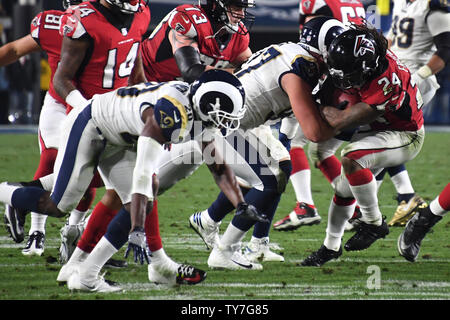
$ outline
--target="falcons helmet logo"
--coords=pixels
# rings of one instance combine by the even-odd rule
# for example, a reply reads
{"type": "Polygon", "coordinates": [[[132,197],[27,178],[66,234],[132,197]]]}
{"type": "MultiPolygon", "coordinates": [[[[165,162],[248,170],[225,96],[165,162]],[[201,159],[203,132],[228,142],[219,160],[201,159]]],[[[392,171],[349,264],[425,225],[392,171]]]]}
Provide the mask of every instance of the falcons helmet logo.
{"type": "Polygon", "coordinates": [[[375,54],[375,48],[372,42],[367,39],[366,39],[365,35],[358,35],[355,40],[354,55],[356,57],[360,57],[365,55],[367,51],[372,52],[370,53],[375,54]]]}

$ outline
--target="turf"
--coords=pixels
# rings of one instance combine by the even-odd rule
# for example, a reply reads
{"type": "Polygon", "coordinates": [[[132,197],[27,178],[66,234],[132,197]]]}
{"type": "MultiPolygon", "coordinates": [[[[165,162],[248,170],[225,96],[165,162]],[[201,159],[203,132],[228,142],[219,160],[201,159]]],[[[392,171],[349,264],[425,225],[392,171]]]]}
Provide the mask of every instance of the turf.
{"type": "MultiPolygon", "coordinates": [[[[284,263],[263,263],[264,271],[231,271],[209,270],[206,262],[209,254],[201,240],[188,226],[188,218],[193,212],[207,208],[217,195],[218,190],[206,167],[202,166],[196,173],[179,183],[160,197],[159,204],[160,227],[166,252],[176,261],[191,264],[208,271],[205,282],[195,286],[160,287],[149,283],[147,277],[147,267],[135,264],[130,260],[127,269],[105,269],[107,278],[118,282],[127,290],[123,293],[105,294],[70,292],[67,287],[58,285],[55,279],[60,268],[58,261],[59,231],[66,219],[47,219],[46,249],[42,257],[25,257],[21,253],[24,243],[16,244],[9,238],[1,218],[0,227],[0,300],[219,300],[284,300],[317,299],[337,300],[346,299],[356,300],[401,299],[450,299],[450,238],[449,234],[450,220],[446,216],[424,240],[418,261],[411,264],[397,254],[396,240],[403,228],[392,227],[387,237],[374,243],[369,249],[361,252],[344,252],[339,260],[330,262],[319,268],[298,266],[300,262],[313,251],[319,248],[324,238],[327,221],[327,211],[332,195],[331,187],[318,170],[312,168],[312,185],[313,197],[322,219],[320,224],[287,232],[270,231],[271,242],[286,259],[284,263]]],[[[407,167],[416,192],[430,202],[449,181],[450,133],[428,132],[422,151],[407,167]]],[[[39,159],[36,135],[0,135],[0,181],[13,181],[30,180],[33,176],[39,159]]],[[[397,205],[393,186],[387,175],[379,193],[381,211],[390,219],[397,205]]],[[[281,201],[274,220],[278,220],[290,212],[295,203],[293,188],[289,185],[281,201]]],[[[229,221],[229,216],[220,227],[223,233],[229,221]]],[[[123,249],[114,258],[123,259],[123,249]]],[[[104,192],[101,188],[97,193],[97,201],[104,192]]],[[[344,243],[352,234],[346,233],[343,238],[344,243]]],[[[181,314],[185,303],[175,311],[181,314]]],[[[243,241],[250,238],[249,233],[243,241]]],[[[28,215],[27,228],[30,223],[28,215]]]]}

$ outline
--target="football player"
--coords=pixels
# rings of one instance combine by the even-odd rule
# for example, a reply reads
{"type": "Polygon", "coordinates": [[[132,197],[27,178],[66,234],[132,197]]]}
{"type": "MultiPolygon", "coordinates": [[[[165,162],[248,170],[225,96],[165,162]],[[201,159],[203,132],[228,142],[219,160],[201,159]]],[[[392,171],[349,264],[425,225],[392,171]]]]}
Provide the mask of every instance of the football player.
{"type": "MultiPolygon", "coordinates": [[[[422,94],[424,105],[429,103],[439,88],[435,75],[444,68],[450,58],[450,8],[447,2],[436,0],[432,1],[422,0],[415,0],[406,2],[394,1],[392,25],[387,36],[390,48],[408,68],[412,72],[412,77],[422,94]]],[[[404,226],[416,211],[415,209],[423,204],[424,200],[415,193],[405,167],[396,168],[387,168],[398,191],[397,199],[399,204],[394,215],[387,225],[391,226],[404,226]]]]}
{"type": "MultiPolygon", "coordinates": [[[[93,95],[103,93],[131,84],[139,83],[145,81],[139,50],[142,42],[150,33],[150,10],[148,6],[148,1],[136,0],[101,0],[83,3],[69,11],[63,16],[59,32],[64,35],[61,50],[61,60],[54,77],[54,88],[59,95],[71,108],[83,107],[93,95]]],[[[99,230],[105,230],[108,223],[122,206],[120,199],[112,189],[106,186],[106,191],[100,202],[96,205],[89,219],[88,232],[82,232],[80,225],[70,224],[71,220],[79,220],[70,215],[68,223],[61,231],[62,244],[60,250],[60,260],[62,264],[66,263],[77,245],[85,251],[90,252],[93,247],[89,245],[89,237],[94,237],[99,230]]]]}
{"type": "MultiPolygon", "coordinates": [[[[39,122],[38,137],[40,152],[40,161],[37,169],[35,173],[34,179],[40,178],[53,172],[53,166],[56,158],[59,135],[59,125],[64,119],[66,115],[66,107],[65,103],[56,93],[53,86],[52,80],[59,61],[62,38],[59,33],[60,22],[63,12],[56,10],[49,10],[40,13],[34,17],[31,23],[30,34],[19,39],[4,45],[0,49],[0,66],[6,65],[18,60],[21,57],[33,52],[42,51],[46,52],[51,73],[49,90],[46,94],[40,114],[39,122]]],[[[23,255],[40,255],[44,252],[45,246],[45,224],[47,216],[31,212],[31,225],[29,230],[27,243],[22,251],[23,255]]],[[[73,210],[79,213],[72,216],[79,216],[85,214],[94,199],[95,193],[95,189],[89,189],[83,198],[78,207],[73,210]]],[[[19,242],[23,241],[23,235],[14,233],[14,228],[7,226],[12,234],[14,241],[19,242]]],[[[62,2],[65,9],[82,1],[67,0],[62,2]]]]}
{"type": "MultiPolygon", "coordinates": [[[[143,44],[143,61],[147,78],[156,81],[171,80],[179,78],[191,83],[204,70],[219,68],[227,70],[231,72],[249,58],[252,53],[249,47],[249,35],[246,26],[251,24],[255,18],[245,10],[255,5],[254,1],[242,0],[201,0],[198,5],[182,5],[177,7],[168,14],[155,29],[151,36],[143,44]]],[[[199,149],[195,145],[187,144],[174,146],[170,152],[166,152],[162,162],[160,178],[161,189],[166,190],[177,181],[191,174],[202,164],[203,158],[199,149]],[[196,162],[179,163],[182,158],[193,153],[196,155],[192,159],[200,159],[196,162]]],[[[271,256],[281,260],[283,257],[272,252],[271,256]]],[[[149,265],[149,278],[151,278],[152,270],[149,265]]],[[[267,246],[266,259],[269,259],[268,254],[269,247],[267,246]]],[[[196,224],[191,220],[191,225],[196,229],[196,224]]],[[[249,262],[244,262],[249,266],[249,262]]]]}
{"type": "Polygon", "coordinates": [[[255,0],[200,0],[198,5],[181,5],[172,10],[158,25],[147,40],[143,42],[142,52],[144,68],[147,79],[153,81],[166,81],[181,78],[185,81],[192,82],[205,70],[213,68],[226,68],[232,70],[248,59],[252,53],[249,47],[249,36],[248,31],[244,23],[251,23],[255,18],[245,9],[254,7],[255,0]]]}
{"type": "MultiPolygon", "coordinates": [[[[214,129],[236,130],[244,113],[245,93],[238,79],[226,71],[213,70],[204,73],[192,86],[180,81],[157,84],[151,83],[121,88],[112,92],[94,96],[86,106],[72,111],[63,125],[64,129],[55,166],[55,180],[51,193],[37,187],[19,187],[6,183],[2,183],[2,200],[20,210],[29,209],[60,218],[79,200],[92,179],[94,171],[97,167],[103,180],[111,185],[125,204],[109,225],[106,233],[79,268],[68,280],[68,289],[102,292],[110,292],[119,289],[108,284],[98,275],[103,264],[128,241],[129,245],[127,252],[132,249],[136,260],[149,262],[149,253],[144,227],[147,203],[151,204],[156,186],[156,165],[164,143],[180,143],[187,139],[201,137],[203,149],[214,144],[214,129]],[[214,90],[217,85],[221,87],[221,92],[214,90]]],[[[211,148],[215,162],[208,165],[218,185],[237,209],[237,214],[245,219],[254,218],[255,209],[246,204],[233,172],[225,163],[218,152],[211,148]]],[[[204,279],[205,275],[181,265],[178,272],[193,272],[204,279]]],[[[14,217],[23,224],[25,216],[18,214],[14,217]]]]}
{"type": "MultiPolygon", "coordinates": [[[[311,191],[311,172],[307,156],[303,148],[309,143],[308,152],[316,167],[320,169],[329,182],[332,184],[334,179],[340,175],[340,162],[334,154],[342,144],[352,134],[346,133],[340,135],[320,144],[312,143],[305,138],[296,120],[291,118],[286,118],[281,122],[280,131],[280,136],[291,141],[289,151],[292,163],[292,172],[290,178],[296,197],[296,205],[293,210],[285,217],[274,223],[274,229],[281,231],[294,230],[302,226],[320,224],[321,218],[315,206],[311,191]]],[[[313,18],[319,16],[333,17],[347,25],[351,23],[359,24],[363,22],[365,17],[365,12],[363,4],[359,0],[349,1],[319,0],[314,1],[308,0],[301,0],[299,4],[299,20],[300,38],[310,36],[308,30],[304,30],[304,25],[313,18]]]]}
{"type": "Polygon", "coordinates": [[[430,202],[429,206],[425,205],[416,208],[417,213],[408,223],[398,239],[397,245],[400,255],[410,262],[416,261],[419,253],[422,240],[435,224],[439,222],[442,218],[450,209],[450,182],[435,199],[430,202]]]}
{"type": "MultiPolygon", "coordinates": [[[[266,149],[257,149],[260,145],[253,145],[254,150],[270,150],[271,160],[267,155],[255,163],[250,159],[242,165],[233,167],[237,176],[244,179],[244,184],[247,188],[245,199],[271,220],[285,187],[291,170],[288,152],[280,142],[272,136],[271,132],[266,133],[266,127],[260,127],[272,119],[276,121],[293,113],[307,138],[317,142],[327,140],[336,134],[335,130],[324,121],[319,113],[312,95],[312,89],[317,85],[322,73],[321,67],[316,59],[298,43],[287,43],[270,46],[254,54],[235,74],[241,80],[247,96],[246,102],[247,110],[241,122],[241,128],[246,131],[239,136],[238,132],[226,139],[232,148],[237,141],[244,141],[243,146],[250,147],[252,139],[258,141],[255,137],[259,137],[260,144],[265,143],[266,149]]],[[[254,233],[244,257],[252,263],[242,263],[240,243],[247,232],[255,223],[243,221],[235,215],[220,240],[218,234],[220,221],[233,209],[222,194],[215,201],[208,209],[191,216],[190,223],[212,250],[208,260],[208,265],[213,268],[242,269],[257,270],[263,268],[257,261],[284,261],[268,253],[267,239],[270,223],[257,222],[259,235],[254,233]]],[[[330,40],[345,26],[336,19],[333,25],[329,24],[329,29],[325,33],[330,40]]],[[[239,153],[243,157],[251,158],[252,154],[239,153]]]]}
{"type": "Polygon", "coordinates": [[[332,82],[338,88],[357,96],[361,101],[342,110],[328,106],[321,109],[322,113],[331,126],[338,130],[360,126],[359,131],[351,138],[350,142],[342,151],[342,174],[336,184],[334,197],[330,205],[327,230],[323,245],[302,262],[302,266],[320,266],[332,259],[338,258],[342,253],[341,242],[346,222],[354,212],[355,200],[359,203],[362,216],[356,232],[346,243],[344,247],[348,251],[368,249],[377,239],[383,238],[389,233],[389,229],[379,209],[377,194],[377,183],[374,177],[383,168],[398,165],[415,158],[422,146],[424,139],[423,116],[421,108],[423,104],[421,95],[406,66],[391,52],[387,49],[387,40],[376,30],[363,25],[353,25],[350,29],[339,34],[330,44],[324,59],[332,82]]]}

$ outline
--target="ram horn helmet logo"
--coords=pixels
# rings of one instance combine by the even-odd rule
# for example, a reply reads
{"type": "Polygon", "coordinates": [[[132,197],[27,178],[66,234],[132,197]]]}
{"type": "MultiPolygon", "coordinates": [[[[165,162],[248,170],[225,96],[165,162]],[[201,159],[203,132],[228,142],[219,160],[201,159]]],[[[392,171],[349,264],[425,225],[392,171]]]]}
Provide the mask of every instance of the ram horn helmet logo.
{"type": "Polygon", "coordinates": [[[356,38],[354,50],[354,55],[355,57],[359,57],[365,55],[367,51],[371,52],[375,55],[375,48],[372,42],[367,39],[366,39],[365,35],[358,35],[356,38]]]}

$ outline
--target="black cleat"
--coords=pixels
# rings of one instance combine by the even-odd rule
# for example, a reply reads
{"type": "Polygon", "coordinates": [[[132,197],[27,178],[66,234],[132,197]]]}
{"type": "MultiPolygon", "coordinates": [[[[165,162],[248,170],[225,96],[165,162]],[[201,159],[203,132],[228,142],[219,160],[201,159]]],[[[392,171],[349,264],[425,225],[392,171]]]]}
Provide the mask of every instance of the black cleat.
{"type": "Polygon", "coordinates": [[[362,221],[360,223],[356,228],[356,232],[346,243],[344,247],[347,251],[357,251],[366,249],[370,247],[377,239],[384,238],[389,234],[389,228],[383,217],[382,225],[378,226],[368,224],[362,221]]]}
{"type": "Polygon", "coordinates": [[[176,277],[176,283],[179,284],[183,284],[194,285],[199,283],[203,281],[206,277],[206,272],[189,265],[182,264],[178,267],[178,271],[176,277]]]}
{"type": "Polygon", "coordinates": [[[24,239],[24,228],[26,212],[15,208],[5,203],[4,223],[5,221],[6,228],[12,239],[17,243],[21,243],[24,239]]]}
{"type": "Polygon", "coordinates": [[[128,266],[127,262],[122,260],[118,260],[110,258],[105,264],[104,267],[107,268],[113,268],[117,269],[120,268],[124,268],[128,267],[128,266]]]}
{"type": "Polygon", "coordinates": [[[418,214],[414,215],[412,219],[408,222],[404,230],[399,237],[397,243],[398,250],[401,256],[402,256],[407,260],[411,262],[415,262],[418,256],[420,250],[421,242],[427,234],[436,223],[442,219],[442,217],[433,214],[429,209],[429,207],[425,207],[418,210],[418,214]]]}
{"type": "Polygon", "coordinates": [[[330,260],[339,258],[342,254],[342,247],[340,247],[338,251],[331,250],[329,249],[324,245],[322,245],[319,249],[318,251],[314,252],[304,260],[301,263],[302,266],[312,266],[319,267],[321,266],[330,260]]]}

